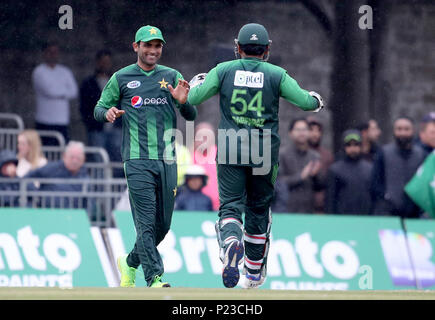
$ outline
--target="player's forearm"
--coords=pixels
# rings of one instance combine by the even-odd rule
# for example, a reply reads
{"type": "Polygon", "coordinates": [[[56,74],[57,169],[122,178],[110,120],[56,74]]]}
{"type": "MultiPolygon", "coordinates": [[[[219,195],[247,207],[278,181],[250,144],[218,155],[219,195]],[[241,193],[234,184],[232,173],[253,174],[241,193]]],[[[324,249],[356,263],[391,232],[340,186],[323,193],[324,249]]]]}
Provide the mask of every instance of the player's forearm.
{"type": "Polygon", "coordinates": [[[296,81],[287,74],[285,74],[282,79],[280,87],[281,95],[283,98],[305,111],[311,111],[317,109],[319,106],[319,101],[311,95],[308,91],[301,88],[296,81]]]}
{"type": "Polygon", "coordinates": [[[97,121],[102,122],[107,122],[106,114],[111,107],[117,106],[120,100],[120,92],[115,72],[109,80],[104,89],[98,102],[94,109],[94,117],[97,121]]]}
{"type": "Polygon", "coordinates": [[[197,108],[194,106],[188,103],[181,105],[179,111],[180,109],[180,114],[188,121],[192,121],[196,119],[197,113],[197,108]]]}

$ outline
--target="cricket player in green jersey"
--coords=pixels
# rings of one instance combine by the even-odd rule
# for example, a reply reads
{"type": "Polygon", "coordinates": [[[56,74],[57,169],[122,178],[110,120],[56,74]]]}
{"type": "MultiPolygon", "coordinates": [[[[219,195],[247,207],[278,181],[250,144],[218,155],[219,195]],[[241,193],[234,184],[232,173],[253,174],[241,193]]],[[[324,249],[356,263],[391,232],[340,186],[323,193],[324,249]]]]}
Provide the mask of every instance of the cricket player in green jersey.
{"type": "Polygon", "coordinates": [[[171,131],[176,128],[176,108],[186,120],[193,121],[197,113],[196,108],[186,103],[189,85],[178,71],[157,63],[162,53],[162,48],[165,41],[160,30],[156,27],[147,25],[140,28],[136,33],[133,48],[137,55],[137,62],[115,72],[106,85],[94,110],[94,118],[99,121],[113,122],[122,115],[122,158],[128,186],[131,210],[137,235],[134,247],[130,253],[117,259],[118,268],[121,274],[121,287],[135,287],[136,268],[141,264],[148,287],[168,287],[169,284],[161,280],[164,270],[163,262],[156,246],[162,241],[170,228],[177,185],[177,171],[175,153],[175,138],[171,131]]]}
{"type": "Polygon", "coordinates": [[[243,273],[245,276],[240,285],[245,288],[255,288],[261,285],[265,280],[271,221],[270,205],[273,197],[278,168],[278,157],[280,142],[278,131],[279,120],[278,116],[279,98],[283,98],[302,109],[308,111],[319,111],[323,106],[323,101],[319,94],[301,89],[296,81],[284,69],[267,62],[271,42],[267,30],[261,25],[253,23],[242,26],[236,41],[236,52],[241,58],[221,63],[206,74],[199,74],[191,80],[188,101],[191,105],[197,105],[219,93],[221,118],[218,131],[218,144],[217,169],[220,203],[219,218],[216,224],[217,237],[220,248],[220,257],[223,263],[222,279],[224,286],[230,288],[236,286],[240,279],[238,265],[244,261],[243,273]],[[243,224],[242,212],[246,213],[243,224]]]}

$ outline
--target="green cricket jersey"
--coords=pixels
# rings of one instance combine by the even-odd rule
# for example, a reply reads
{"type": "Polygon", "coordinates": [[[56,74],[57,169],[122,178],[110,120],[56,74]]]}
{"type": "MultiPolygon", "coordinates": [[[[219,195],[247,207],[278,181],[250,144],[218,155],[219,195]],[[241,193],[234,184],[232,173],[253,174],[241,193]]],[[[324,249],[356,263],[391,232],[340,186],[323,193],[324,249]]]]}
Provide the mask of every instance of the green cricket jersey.
{"type": "MultiPolygon", "coordinates": [[[[244,128],[249,134],[251,141],[247,141],[244,148],[242,140],[247,140],[243,134],[238,134],[237,163],[230,164],[245,164],[253,167],[257,164],[250,155],[248,161],[242,159],[243,153],[251,153],[253,138],[258,136],[260,153],[264,154],[270,152],[272,166],[278,162],[280,140],[278,132],[279,126],[278,112],[279,108],[279,98],[281,97],[304,110],[315,110],[319,104],[316,98],[312,97],[306,90],[302,89],[294,79],[288,75],[285,69],[256,58],[245,58],[221,63],[209,71],[202,85],[192,88],[189,93],[188,102],[193,105],[198,105],[218,93],[220,94],[220,103],[221,117],[219,128],[221,132],[233,129],[237,132],[244,128]],[[266,136],[270,137],[270,145],[261,142],[266,136]]],[[[231,155],[235,151],[229,149],[231,136],[230,132],[224,139],[218,134],[218,152],[226,152],[225,163],[229,163],[231,155]],[[219,144],[225,142],[226,148],[220,148],[219,144]]]]}
{"type": "Polygon", "coordinates": [[[175,89],[179,79],[183,79],[182,75],[176,70],[162,65],[157,65],[152,71],[146,72],[136,64],[132,64],[114,73],[106,85],[94,110],[94,116],[97,121],[105,122],[107,110],[114,106],[126,112],[122,117],[122,160],[139,159],[168,160],[175,160],[175,151],[173,143],[176,137],[169,131],[164,135],[167,130],[176,128],[176,115],[175,108],[179,108],[182,115],[188,120],[193,120],[196,115],[196,109],[188,104],[180,105],[172,96],[167,86],[171,84],[175,89]]]}

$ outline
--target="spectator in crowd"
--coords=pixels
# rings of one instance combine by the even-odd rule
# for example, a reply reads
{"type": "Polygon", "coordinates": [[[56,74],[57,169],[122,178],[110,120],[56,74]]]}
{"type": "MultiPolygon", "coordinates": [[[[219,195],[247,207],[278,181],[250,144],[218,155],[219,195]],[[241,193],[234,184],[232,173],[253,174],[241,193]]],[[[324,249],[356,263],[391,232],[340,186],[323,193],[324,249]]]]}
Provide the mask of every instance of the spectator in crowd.
{"type": "MultiPolygon", "coordinates": [[[[7,179],[9,178],[14,179],[18,178],[17,175],[17,168],[18,160],[14,152],[10,150],[2,150],[0,153],[0,179],[7,179]]],[[[19,191],[19,182],[15,181],[7,181],[5,182],[0,182],[0,207],[7,207],[18,206],[19,202],[19,196],[8,195],[4,195],[4,191],[19,191]]]]}
{"type": "Polygon", "coordinates": [[[203,193],[210,197],[212,200],[214,210],[219,210],[219,198],[217,178],[217,172],[216,159],[217,147],[215,143],[214,127],[208,122],[200,122],[195,128],[195,133],[194,150],[192,154],[193,163],[203,167],[208,177],[208,184],[202,189],[203,193]]]}
{"type": "MultiPolygon", "coordinates": [[[[88,179],[89,176],[85,167],[84,168],[85,158],[85,147],[83,143],[78,141],[70,141],[66,146],[61,160],[49,163],[43,167],[29,172],[24,178],[49,178],[72,179],[88,179]]],[[[41,191],[81,192],[83,187],[81,183],[70,183],[66,182],[62,183],[49,183],[42,181],[38,190],[41,191]]],[[[46,197],[44,207],[60,207],[62,203],[63,207],[78,207],[78,199],[74,199],[72,204],[68,198],[54,197],[50,195],[46,197]]],[[[36,190],[32,184],[27,187],[31,190],[36,190]]]]}
{"type": "MultiPolygon", "coordinates": [[[[102,91],[109,79],[112,73],[112,65],[111,52],[107,50],[101,50],[97,52],[95,59],[95,69],[94,73],[83,80],[80,89],[80,113],[87,132],[88,145],[91,146],[106,148],[106,136],[104,132],[104,123],[96,121],[93,115],[94,108],[98,101],[102,91]]],[[[115,151],[119,154],[119,149],[115,151]]]]}
{"type": "Polygon", "coordinates": [[[391,215],[409,218],[416,218],[420,216],[421,211],[405,193],[404,188],[407,183],[413,176],[424,159],[424,152],[421,147],[417,146],[413,143],[414,135],[414,124],[412,119],[408,117],[403,116],[398,118],[394,121],[393,128],[394,141],[381,147],[375,157],[372,177],[371,190],[373,205],[373,213],[376,215],[391,215]]]}
{"type": "Polygon", "coordinates": [[[430,112],[423,117],[420,122],[419,129],[419,136],[417,141],[417,145],[419,145],[424,151],[425,157],[433,151],[435,147],[435,112],[430,112]]]}
{"type": "Polygon", "coordinates": [[[28,129],[22,131],[18,136],[18,141],[17,145],[18,153],[17,155],[18,159],[17,176],[22,177],[26,175],[29,171],[45,166],[47,163],[47,158],[43,155],[41,147],[41,139],[37,131],[32,129],[28,129]]]}
{"type": "MultiPolygon", "coordinates": [[[[309,142],[310,148],[318,152],[320,156],[321,168],[319,173],[322,177],[322,180],[326,180],[327,171],[334,161],[334,157],[333,153],[322,145],[323,129],[323,125],[319,119],[315,116],[309,116],[307,118],[309,125],[309,142]]],[[[325,189],[322,189],[315,192],[315,212],[320,213],[324,212],[325,200],[325,189]]]]}
{"type": "Polygon", "coordinates": [[[377,121],[373,119],[369,120],[361,123],[357,128],[361,133],[362,141],[362,152],[361,157],[369,161],[373,162],[375,154],[376,154],[379,148],[378,144],[380,136],[382,132],[378,125],[377,121]]]}
{"type": "Polygon", "coordinates": [[[328,171],[326,199],[326,213],[337,214],[368,215],[370,211],[371,198],[370,193],[370,186],[372,170],[372,164],[361,158],[361,149],[362,139],[359,130],[346,130],[343,134],[344,157],[338,160],[332,164],[328,171]]]}
{"type": "MultiPolygon", "coordinates": [[[[48,43],[45,47],[43,53],[43,58],[44,62],[38,65],[34,70],[32,74],[32,82],[36,98],[36,113],[35,117],[37,130],[52,130],[59,131],[64,137],[67,143],[69,139],[70,109],[70,100],[77,98],[78,90],[76,81],[71,70],[67,67],[58,63],[59,59],[59,46],[55,43],[48,43]]],[[[45,136],[42,140],[43,145],[54,145],[57,143],[51,138],[45,136]]]]}
{"type": "Polygon", "coordinates": [[[280,150],[280,164],[278,176],[278,180],[282,181],[286,186],[288,190],[287,212],[292,213],[314,213],[314,192],[322,188],[323,184],[320,175],[321,165],[319,153],[309,148],[309,126],[308,121],[304,118],[297,118],[290,123],[289,130],[289,135],[291,142],[288,146],[280,150]]]}
{"type": "Polygon", "coordinates": [[[178,194],[175,200],[175,210],[200,211],[213,211],[213,208],[211,198],[203,193],[202,190],[207,184],[208,177],[205,170],[202,166],[196,165],[191,165],[187,170],[185,174],[185,184],[179,189],[178,194]]]}

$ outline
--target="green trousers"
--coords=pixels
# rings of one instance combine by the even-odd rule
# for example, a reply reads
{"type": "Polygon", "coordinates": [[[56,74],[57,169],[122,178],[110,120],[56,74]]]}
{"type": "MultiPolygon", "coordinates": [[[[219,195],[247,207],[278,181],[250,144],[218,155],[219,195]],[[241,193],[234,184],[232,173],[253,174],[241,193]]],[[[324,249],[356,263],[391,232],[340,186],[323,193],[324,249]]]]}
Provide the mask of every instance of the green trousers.
{"type": "Polygon", "coordinates": [[[172,218],[177,182],[177,168],[176,163],[171,164],[167,164],[163,161],[157,160],[129,160],[124,163],[124,169],[128,186],[130,204],[136,232],[136,241],[134,246],[127,258],[128,265],[137,269],[141,264],[144,274],[145,280],[149,286],[156,275],[161,276],[164,271],[163,262],[157,248],[158,244],[163,240],[170,228],[172,218]]]}
{"type": "Polygon", "coordinates": [[[269,238],[272,220],[270,208],[271,203],[274,197],[274,186],[276,179],[278,169],[278,165],[274,166],[267,175],[253,175],[253,167],[218,164],[217,169],[220,204],[219,213],[219,219],[217,227],[217,236],[220,247],[225,250],[228,244],[235,240],[244,240],[245,254],[245,266],[251,274],[260,272],[262,266],[266,264],[269,242],[269,238]],[[242,216],[245,212],[244,221],[242,216]]]}

